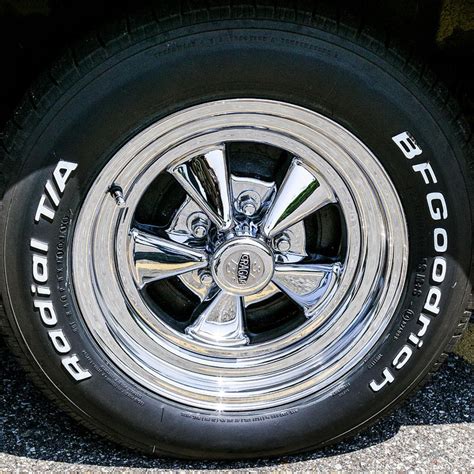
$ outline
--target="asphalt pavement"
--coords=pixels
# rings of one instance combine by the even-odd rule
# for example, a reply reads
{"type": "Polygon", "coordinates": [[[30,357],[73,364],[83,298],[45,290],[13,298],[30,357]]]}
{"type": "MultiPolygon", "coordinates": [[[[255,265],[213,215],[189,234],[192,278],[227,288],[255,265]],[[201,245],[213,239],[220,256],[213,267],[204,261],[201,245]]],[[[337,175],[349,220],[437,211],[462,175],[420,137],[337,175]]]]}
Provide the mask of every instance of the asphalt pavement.
{"type": "Polygon", "coordinates": [[[148,457],[120,447],[102,439],[83,428],[62,413],[34,387],[4,348],[0,348],[0,380],[4,380],[0,393],[0,472],[93,472],[104,472],[154,470],[241,470],[246,472],[267,471],[318,472],[351,471],[474,472],[474,454],[473,445],[474,433],[472,397],[473,393],[474,332],[472,323],[456,352],[450,355],[446,362],[426,386],[401,408],[351,440],[316,452],[295,456],[246,462],[223,463],[219,462],[186,462],[148,457]]]}

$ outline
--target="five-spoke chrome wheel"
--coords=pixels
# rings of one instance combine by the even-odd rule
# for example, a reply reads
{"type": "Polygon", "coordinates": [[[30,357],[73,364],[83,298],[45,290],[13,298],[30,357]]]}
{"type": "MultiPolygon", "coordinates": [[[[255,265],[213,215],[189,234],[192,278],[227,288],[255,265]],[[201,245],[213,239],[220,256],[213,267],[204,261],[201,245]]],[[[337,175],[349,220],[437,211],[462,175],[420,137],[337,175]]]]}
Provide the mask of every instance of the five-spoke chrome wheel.
{"type": "Polygon", "coordinates": [[[164,118],[126,143],[102,170],[87,195],[76,226],[73,253],[73,275],[77,301],[87,325],[111,360],[132,378],[160,395],[191,406],[233,411],[269,408],[311,395],[316,396],[335,383],[341,383],[348,371],[365,357],[388,324],[398,304],[405,279],[408,252],[406,222],[395,188],[374,155],[347,130],[317,113],[285,103],[252,99],[238,99],[201,104],[164,118]]]}

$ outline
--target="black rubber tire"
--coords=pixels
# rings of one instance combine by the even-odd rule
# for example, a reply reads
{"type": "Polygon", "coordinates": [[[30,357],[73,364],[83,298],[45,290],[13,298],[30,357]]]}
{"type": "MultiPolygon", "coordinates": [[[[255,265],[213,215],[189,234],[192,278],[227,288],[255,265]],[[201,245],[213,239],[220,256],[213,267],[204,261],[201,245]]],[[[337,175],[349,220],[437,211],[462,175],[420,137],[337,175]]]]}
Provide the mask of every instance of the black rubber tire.
{"type": "Polygon", "coordinates": [[[150,453],[187,458],[246,458],[287,454],[322,446],[362,429],[404,399],[437,365],[447,347],[460,336],[469,314],[465,311],[471,289],[473,217],[473,160],[468,130],[445,89],[419,64],[412,64],[391,47],[376,40],[363,29],[303,11],[275,7],[272,3],[242,8],[217,2],[214,8],[177,9],[157,18],[148,11],[111,26],[71,48],[27,95],[2,137],[1,291],[6,312],[1,323],[10,345],[37,383],[68,412],[94,430],[125,445],[150,453]],[[371,353],[340,385],[324,398],[316,396],[271,411],[250,413],[213,413],[186,407],[153,394],[118,371],[86,330],[69,285],[69,258],[75,220],[88,186],[113,153],[131,137],[155,121],[182,108],[210,100],[248,96],[286,101],[315,110],[342,124],[364,142],[379,158],[399,192],[408,222],[410,245],[409,271],[402,300],[388,328],[371,353]],[[48,263],[56,280],[51,286],[51,300],[59,320],[54,328],[63,330],[72,348],[68,356],[77,355],[81,367],[93,376],[77,383],[61,365],[61,354],[55,352],[47,331],[33,305],[31,237],[49,243],[48,263]],[[70,176],[52,221],[33,219],[45,185],[60,158],[80,164],[70,176]],[[412,133],[423,153],[409,160],[391,138],[405,130],[412,133]],[[425,196],[434,192],[443,194],[449,215],[433,220],[425,196]],[[439,284],[430,277],[435,256],[445,257],[448,272],[439,284]],[[422,309],[432,286],[441,292],[439,315],[422,309]],[[422,328],[418,320],[422,311],[430,321],[420,349],[407,339],[422,328]],[[432,235],[436,227],[447,230],[448,249],[436,253],[432,235]],[[425,184],[422,173],[413,170],[413,165],[430,162],[438,183],[425,184]],[[414,353],[400,370],[394,368],[393,360],[407,344],[414,353]],[[395,379],[375,393],[369,385],[372,380],[381,381],[387,367],[395,379]]]}

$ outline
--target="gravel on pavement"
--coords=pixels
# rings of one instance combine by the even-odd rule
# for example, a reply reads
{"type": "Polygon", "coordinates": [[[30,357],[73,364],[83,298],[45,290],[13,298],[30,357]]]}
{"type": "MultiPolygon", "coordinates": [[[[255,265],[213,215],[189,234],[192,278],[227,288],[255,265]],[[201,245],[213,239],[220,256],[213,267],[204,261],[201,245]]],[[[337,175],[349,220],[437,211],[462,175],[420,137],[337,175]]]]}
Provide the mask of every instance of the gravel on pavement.
{"type": "Polygon", "coordinates": [[[3,388],[0,393],[0,472],[20,471],[77,472],[108,472],[154,470],[241,470],[246,472],[267,471],[318,472],[351,471],[474,472],[474,458],[473,443],[474,433],[472,396],[473,390],[474,332],[472,323],[456,352],[450,355],[445,363],[426,386],[401,408],[352,439],[324,449],[303,455],[238,462],[191,462],[152,458],[120,447],[93,434],[62,413],[36,389],[4,347],[0,347],[0,358],[3,362],[0,369],[3,388]]]}

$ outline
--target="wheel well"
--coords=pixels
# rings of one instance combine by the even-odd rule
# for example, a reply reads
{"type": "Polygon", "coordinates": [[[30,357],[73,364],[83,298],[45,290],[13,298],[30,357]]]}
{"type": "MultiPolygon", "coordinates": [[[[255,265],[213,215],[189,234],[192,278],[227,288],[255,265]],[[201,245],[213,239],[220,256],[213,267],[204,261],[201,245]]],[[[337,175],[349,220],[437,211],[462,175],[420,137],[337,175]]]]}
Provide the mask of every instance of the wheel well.
{"type": "MultiPolygon", "coordinates": [[[[27,2],[15,0],[0,0],[0,49],[3,65],[3,73],[0,78],[0,128],[9,117],[30,84],[63,49],[77,39],[105,23],[125,17],[132,11],[153,8],[155,15],[187,6],[199,8],[200,0],[177,1],[173,0],[70,0],[35,0],[27,2]]],[[[414,51],[424,59],[449,85],[462,104],[464,110],[468,115],[472,115],[473,82],[467,71],[469,60],[466,56],[472,57],[474,38],[474,23],[468,9],[473,7],[469,0],[338,0],[306,0],[301,2],[281,0],[281,9],[291,9],[296,4],[331,17],[347,16],[362,19],[363,25],[369,25],[382,32],[390,39],[395,38],[405,44],[406,49],[414,51]]],[[[236,0],[236,4],[250,9],[257,3],[266,3],[258,0],[236,0]]],[[[205,4],[219,6],[219,0],[208,0],[205,4]]]]}

